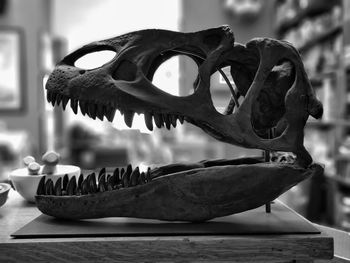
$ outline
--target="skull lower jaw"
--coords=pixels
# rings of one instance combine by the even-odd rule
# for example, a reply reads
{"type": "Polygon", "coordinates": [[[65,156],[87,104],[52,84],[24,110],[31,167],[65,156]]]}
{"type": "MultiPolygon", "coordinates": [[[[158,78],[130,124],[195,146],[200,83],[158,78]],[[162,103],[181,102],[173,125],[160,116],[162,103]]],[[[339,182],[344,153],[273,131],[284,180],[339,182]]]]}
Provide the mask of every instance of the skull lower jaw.
{"type": "MultiPolygon", "coordinates": [[[[107,191],[97,191],[93,193],[80,194],[78,189],[71,195],[58,196],[53,193],[48,195],[44,193],[36,196],[36,200],[39,210],[46,214],[59,218],[82,219],[109,217],[130,217],[178,221],[205,221],[213,218],[241,212],[258,207],[273,200],[296,184],[316,173],[322,173],[323,169],[320,165],[314,164],[305,169],[294,164],[260,163],[258,159],[248,158],[234,160],[211,161],[189,165],[177,165],[160,167],[151,171],[153,179],[148,182],[119,188],[107,187],[107,191]],[[174,173],[170,171],[179,171],[174,173]]],[[[77,189],[82,186],[77,185],[77,189]]]]}

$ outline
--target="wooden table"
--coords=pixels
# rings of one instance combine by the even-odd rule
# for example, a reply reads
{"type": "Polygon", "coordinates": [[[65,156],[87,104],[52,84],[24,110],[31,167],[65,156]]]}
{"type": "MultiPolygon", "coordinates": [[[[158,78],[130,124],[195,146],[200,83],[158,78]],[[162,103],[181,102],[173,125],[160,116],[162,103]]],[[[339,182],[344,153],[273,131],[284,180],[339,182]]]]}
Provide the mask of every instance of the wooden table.
{"type": "MultiPolygon", "coordinates": [[[[30,205],[19,196],[16,192],[11,190],[8,201],[0,210],[0,262],[237,262],[251,262],[255,261],[264,262],[313,262],[313,258],[324,259],[330,259],[333,255],[326,251],[318,250],[324,245],[329,247],[329,242],[333,242],[330,235],[335,237],[335,254],[343,253],[349,248],[350,255],[350,237],[345,233],[322,227],[320,235],[297,235],[241,236],[166,236],[132,237],[79,238],[52,238],[18,239],[12,239],[9,235],[41,214],[34,205],[30,205]],[[314,248],[309,245],[314,244],[314,248]]],[[[348,262],[335,257],[332,261],[316,260],[315,262],[348,262]]]]}

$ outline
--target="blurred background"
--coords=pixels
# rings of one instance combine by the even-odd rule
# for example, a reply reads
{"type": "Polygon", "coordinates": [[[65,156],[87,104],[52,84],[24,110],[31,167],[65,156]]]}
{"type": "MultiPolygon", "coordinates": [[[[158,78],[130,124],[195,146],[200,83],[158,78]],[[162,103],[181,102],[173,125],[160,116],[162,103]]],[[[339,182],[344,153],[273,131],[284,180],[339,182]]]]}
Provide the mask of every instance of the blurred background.
{"type": "MultiPolygon", "coordinates": [[[[76,115],[71,111],[62,111],[60,107],[54,108],[46,102],[44,85],[55,64],[70,52],[90,42],[116,36],[127,32],[149,28],[159,28],[178,31],[190,32],[226,24],[231,26],[237,42],[244,43],[255,37],[270,37],[289,41],[299,49],[309,77],[318,97],[324,104],[324,117],[320,120],[309,119],[305,131],[305,144],[315,161],[325,164],[325,174],[311,179],[293,188],[281,197],[282,200],[312,221],[343,229],[350,230],[350,38],[350,1],[334,0],[182,0],[174,1],[154,0],[101,0],[0,0],[0,181],[7,181],[9,171],[22,165],[22,157],[32,155],[38,159],[48,150],[55,150],[61,154],[63,163],[80,165],[84,170],[99,167],[123,166],[129,163],[136,165],[162,164],[182,161],[194,162],[206,159],[264,155],[261,150],[249,150],[218,142],[190,124],[178,125],[176,129],[155,129],[152,133],[146,129],[143,116],[135,116],[132,128],[127,128],[121,116],[117,114],[113,122],[92,120],[80,113],[76,115]]],[[[183,96],[191,93],[191,88],[197,74],[196,64],[186,56],[180,56],[171,59],[162,64],[156,73],[154,80],[156,86],[174,95],[183,96]]],[[[211,94],[216,108],[220,111],[228,104],[231,95],[225,81],[216,73],[211,76],[211,94]]],[[[85,56],[79,63],[81,67],[92,68],[108,62],[112,57],[107,51],[85,56]]]]}

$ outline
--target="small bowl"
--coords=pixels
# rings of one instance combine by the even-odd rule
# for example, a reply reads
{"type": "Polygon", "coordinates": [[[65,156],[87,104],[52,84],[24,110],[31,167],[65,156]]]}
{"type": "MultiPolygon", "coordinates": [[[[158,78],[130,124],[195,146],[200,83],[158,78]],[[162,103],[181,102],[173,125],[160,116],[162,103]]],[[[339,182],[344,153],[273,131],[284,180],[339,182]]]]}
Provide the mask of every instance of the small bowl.
{"type": "Polygon", "coordinates": [[[0,207],[5,204],[6,201],[8,196],[9,191],[11,187],[9,184],[4,183],[0,183],[0,207]]]}
{"type": "Polygon", "coordinates": [[[69,179],[74,176],[78,177],[80,175],[81,171],[79,167],[70,165],[57,165],[57,170],[55,174],[49,175],[45,174],[33,175],[29,175],[27,168],[22,168],[14,170],[10,173],[9,177],[14,186],[15,190],[24,198],[29,202],[35,203],[35,197],[39,182],[43,176],[52,179],[55,184],[58,178],[62,177],[66,174],[68,175],[69,179]]]}

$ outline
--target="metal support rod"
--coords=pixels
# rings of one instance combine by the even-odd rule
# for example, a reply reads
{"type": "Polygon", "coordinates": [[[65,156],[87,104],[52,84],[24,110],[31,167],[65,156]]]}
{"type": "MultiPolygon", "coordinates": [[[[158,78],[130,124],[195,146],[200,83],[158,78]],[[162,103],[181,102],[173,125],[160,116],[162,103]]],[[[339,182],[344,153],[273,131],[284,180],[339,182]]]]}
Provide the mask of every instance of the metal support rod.
{"type": "MultiPolygon", "coordinates": [[[[222,76],[229,87],[233,99],[237,108],[239,107],[239,103],[237,95],[234,89],[226,75],[222,70],[221,68],[217,68],[218,71],[222,76]]],[[[205,58],[195,53],[182,50],[179,50],[175,49],[173,50],[182,54],[193,56],[199,58],[203,60],[205,60],[205,58]]]]}
{"type": "MultiPolygon", "coordinates": [[[[270,162],[270,152],[269,150],[265,150],[264,152],[264,156],[265,162],[270,162]]],[[[274,133],[274,128],[272,128],[268,130],[268,139],[270,139],[274,138],[275,134],[274,133]]],[[[267,213],[271,213],[271,202],[269,202],[265,204],[265,212],[267,213]]]]}
{"type": "Polygon", "coordinates": [[[229,87],[229,88],[231,92],[232,97],[238,109],[239,106],[239,103],[236,92],[235,91],[232,85],[226,75],[223,71],[224,70],[217,68],[219,69],[217,69],[222,76],[229,87]]]}

